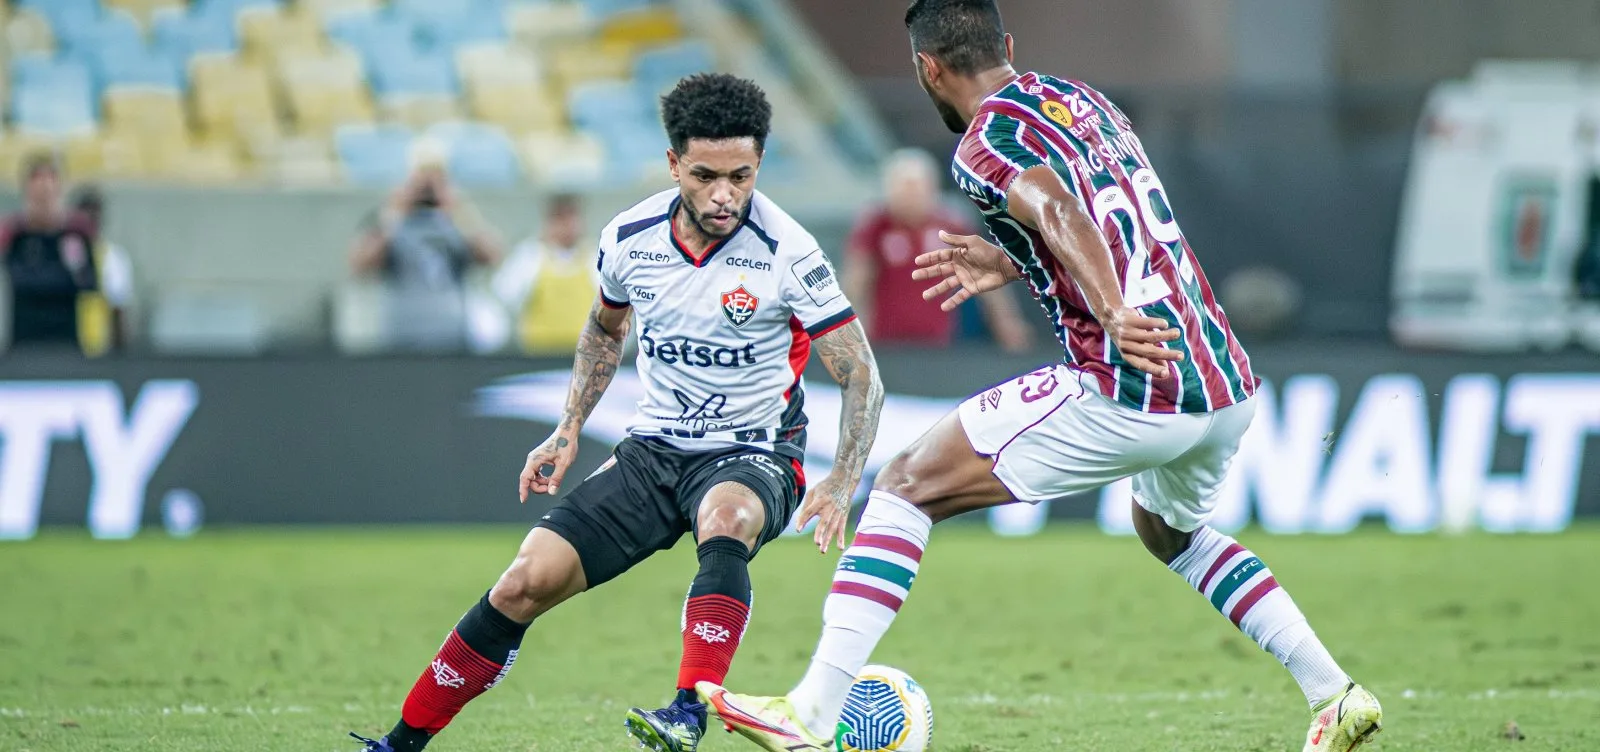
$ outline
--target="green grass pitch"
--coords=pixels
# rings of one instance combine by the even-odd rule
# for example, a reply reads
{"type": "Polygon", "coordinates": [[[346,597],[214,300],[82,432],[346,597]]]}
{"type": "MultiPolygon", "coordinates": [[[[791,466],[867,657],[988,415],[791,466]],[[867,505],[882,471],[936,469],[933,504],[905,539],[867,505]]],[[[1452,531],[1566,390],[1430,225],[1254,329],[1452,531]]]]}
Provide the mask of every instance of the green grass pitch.
{"type": "MultiPolygon", "coordinates": [[[[392,723],[403,695],[459,615],[497,577],[523,535],[520,529],[346,529],[211,531],[187,541],[148,537],[125,543],[92,542],[75,533],[52,532],[35,541],[0,546],[0,750],[353,751],[346,730],[378,735],[392,723]]],[[[937,530],[913,595],[874,659],[903,668],[927,686],[936,710],[935,749],[951,752],[1022,750],[1298,751],[1308,712],[1286,673],[1130,539],[1108,538],[1088,528],[1062,527],[1030,539],[999,539],[974,527],[937,530]]],[[[1239,536],[1272,567],[1344,666],[1381,696],[1388,716],[1377,750],[1600,750],[1600,527],[1549,537],[1401,537],[1371,530],[1344,537],[1239,536]],[[1514,720],[1525,741],[1508,742],[1505,727],[1514,720]]],[[[679,604],[692,574],[692,548],[683,543],[616,582],[578,598],[533,625],[510,679],[469,707],[431,750],[630,750],[621,714],[631,704],[655,705],[668,697],[677,672],[679,604]]],[[[770,545],[754,564],[754,620],[729,682],[737,691],[783,692],[800,676],[815,640],[832,562],[796,539],[770,545]]],[[[717,731],[702,748],[714,752],[754,748],[717,731]]]]}

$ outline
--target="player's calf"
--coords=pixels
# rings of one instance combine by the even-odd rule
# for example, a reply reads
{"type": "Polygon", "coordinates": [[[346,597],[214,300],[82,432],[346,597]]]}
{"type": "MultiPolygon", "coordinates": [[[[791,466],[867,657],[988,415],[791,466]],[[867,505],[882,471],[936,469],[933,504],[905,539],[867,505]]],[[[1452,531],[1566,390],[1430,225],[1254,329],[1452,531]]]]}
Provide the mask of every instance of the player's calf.
{"type": "Polygon", "coordinates": [[[1344,690],[1351,682],[1309,626],[1309,622],[1261,559],[1230,537],[1204,525],[1191,532],[1175,530],[1157,515],[1134,503],[1134,524],[1149,551],[1183,578],[1233,624],[1286,666],[1304,693],[1309,703],[1314,707],[1344,690]]]}
{"type": "Polygon", "coordinates": [[[525,540],[515,560],[492,589],[462,617],[409,692],[402,707],[401,719],[384,739],[369,743],[369,748],[395,752],[419,752],[454,719],[466,704],[498,684],[512,669],[521,642],[533,618],[585,588],[584,575],[576,553],[564,539],[547,529],[534,529],[525,540]]]}

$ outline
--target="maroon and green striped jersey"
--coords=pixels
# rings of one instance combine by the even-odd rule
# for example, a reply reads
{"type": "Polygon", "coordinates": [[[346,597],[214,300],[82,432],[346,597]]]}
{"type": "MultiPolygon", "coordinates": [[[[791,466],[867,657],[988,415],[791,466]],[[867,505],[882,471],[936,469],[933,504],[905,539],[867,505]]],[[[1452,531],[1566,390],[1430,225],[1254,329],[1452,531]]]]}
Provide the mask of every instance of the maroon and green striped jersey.
{"type": "Polygon", "coordinates": [[[988,98],[977,112],[952,160],[956,181],[982,211],[993,238],[1003,248],[1049,316],[1068,363],[1098,381],[1103,394],[1126,406],[1153,413],[1204,413],[1239,402],[1253,394],[1259,382],[1178,225],[1166,194],[1126,116],[1103,94],[1083,83],[1027,73],[988,98]],[[1009,215],[1006,193],[1020,173],[1042,165],[1055,171],[1098,225],[1110,248],[1126,304],[1149,316],[1164,319],[1183,336],[1167,346],[1181,350],[1186,358],[1173,366],[1175,378],[1156,380],[1127,364],[1088,309],[1083,292],[1046,245],[1040,234],[1009,215]]]}

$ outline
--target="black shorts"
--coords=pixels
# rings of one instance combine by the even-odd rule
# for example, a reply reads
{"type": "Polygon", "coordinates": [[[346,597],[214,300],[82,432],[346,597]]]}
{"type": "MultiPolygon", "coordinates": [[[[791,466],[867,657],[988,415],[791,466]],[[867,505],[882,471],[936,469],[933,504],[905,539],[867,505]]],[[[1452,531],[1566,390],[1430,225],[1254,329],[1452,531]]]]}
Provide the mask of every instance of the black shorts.
{"type": "Polygon", "coordinates": [[[732,480],[753,490],[763,503],[766,521],[756,547],[781,535],[804,495],[803,481],[791,460],[754,447],[727,447],[706,451],[685,451],[656,438],[628,438],[616,445],[612,457],[568,494],[536,525],[557,533],[577,550],[590,589],[614,578],[655,553],[672,547],[685,533],[694,531],[702,498],[715,485],[732,480]]]}

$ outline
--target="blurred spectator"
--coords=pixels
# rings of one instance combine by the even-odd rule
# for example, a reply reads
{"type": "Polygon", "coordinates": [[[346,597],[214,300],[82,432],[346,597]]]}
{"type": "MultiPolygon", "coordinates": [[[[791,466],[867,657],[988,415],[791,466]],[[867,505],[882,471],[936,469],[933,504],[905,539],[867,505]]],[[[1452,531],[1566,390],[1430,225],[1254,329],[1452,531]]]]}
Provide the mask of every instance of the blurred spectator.
{"type": "Polygon", "coordinates": [[[97,355],[110,350],[123,351],[127,344],[135,300],[135,281],[131,258],[123,247],[107,239],[104,232],[104,195],[96,185],[83,185],[76,190],[71,201],[72,208],[88,222],[98,240],[92,248],[93,259],[98,271],[98,295],[85,295],[87,304],[80,312],[79,337],[85,352],[97,355]]]}
{"type": "MultiPolygon", "coordinates": [[[[940,204],[937,163],[925,152],[907,149],[894,153],[884,167],[885,206],[872,209],[859,219],[847,243],[843,281],[856,312],[865,323],[873,343],[947,347],[955,331],[953,316],[941,311],[937,302],[923,300],[922,291],[930,285],[912,279],[915,256],[947,246],[938,238],[941,230],[956,234],[974,234],[973,227],[940,204]]],[[[1031,332],[1020,317],[1013,299],[1003,291],[978,297],[986,324],[995,341],[1007,352],[1022,352],[1031,348],[1031,332]]]]}
{"type": "Polygon", "coordinates": [[[528,354],[569,354],[573,352],[598,290],[596,252],[588,245],[580,247],[583,232],[581,204],[577,196],[559,195],[550,201],[541,233],[517,245],[495,275],[493,285],[495,293],[515,316],[517,336],[521,349],[528,354]]]}
{"type": "Polygon", "coordinates": [[[393,194],[385,206],[370,215],[352,250],[351,263],[356,275],[377,277],[385,283],[385,332],[389,349],[458,350],[468,344],[466,274],[474,266],[491,267],[499,260],[499,238],[451,183],[443,165],[443,155],[425,145],[413,155],[413,168],[407,180],[393,194]]]}
{"type": "Polygon", "coordinates": [[[25,158],[22,171],[23,210],[0,223],[0,252],[8,276],[11,305],[11,343],[14,348],[46,345],[71,346],[78,342],[81,293],[95,290],[98,283],[94,258],[90,251],[95,241],[94,229],[84,216],[68,213],[62,201],[62,173],[53,155],[41,153],[25,158]]]}

